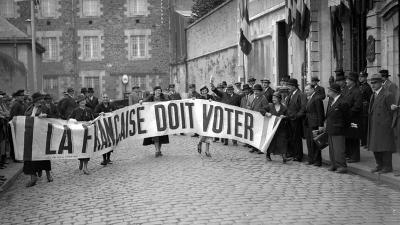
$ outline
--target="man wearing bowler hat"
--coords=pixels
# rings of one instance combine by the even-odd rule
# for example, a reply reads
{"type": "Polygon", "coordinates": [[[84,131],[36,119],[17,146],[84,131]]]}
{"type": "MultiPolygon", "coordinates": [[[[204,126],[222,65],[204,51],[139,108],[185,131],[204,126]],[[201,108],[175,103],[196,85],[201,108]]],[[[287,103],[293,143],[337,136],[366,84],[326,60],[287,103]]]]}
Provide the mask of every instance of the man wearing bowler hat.
{"type": "Polygon", "coordinates": [[[362,109],[360,125],[361,139],[361,146],[366,146],[367,142],[368,124],[368,115],[369,103],[371,96],[373,92],[370,85],[369,85],[367,81],[368,73],[366,72],[361,72],[359,76],[359,81],[360,83],[359,88],[361,93],[362,105],[362,109]]]}
{"type": "Polygon", "coordinates": [[[388,173],[393,171],[392,164],[392,155],[395,151],[394,133],[392,127],[393,112],[391,109],[391,105],[395,104],[395,97],[391,92],[386,90],[383,86],[384,79],[383,79],[381,74],[373,74],[370,81],[374,92],[370,100],[369,113],[368,138],[368,150],[373,151],[377,166],[370,172],[388,173]]]}
{"type": "Polygon", "coordinates": [[[93,112],[95,108],[99,103],[98,98],[93,95],[94,93],[94,89],[92,88],[88,88],[88,92],[87,97],[86,107],[90,108],[93,112]]]}
{"type": "Polygon", "coordinates": [[[349,108],[344,98],[341,93],[341,88],[339,84],[333,83],[328,89],[329,100],[326,113],[326,124],[324,130],[328,134],[329,152],[329,156],[331,164],[329,171],[335,171],[339,173],[347,173],[347,166],[345,156],[345,131],[349,125],[347,117],[349,108]]]}
{"type": "Polygon", "coordinates": [[[323,87],[319,86],[320,79],[316,76],[311,78],[311,84],[313,84],[315,88],[314,87],[315,93],[315,95],[319,96],[322,99],[320,100],[324,100],[326,98],[325,89],[323,87]]]}
{"type": "Polygon", "coordinates": [[[264,96],[265,96],[268,102],[268,103],[272,103],[272,99],[273,93],[276,91],[274,90],[270,87],[270,83],[271,83],[269,79],[265,78],[260,80],[262,81],[261,82],[264,90],[263,91],[264,96]]]}
{"type": "Polygon", "coordinates": [[[303,146],[302,142],[303,130],[303,126],[302,122],[305,115],[305,111],[306,99],[305,95],[298,89],[298,83],[297,79],[290,78],[286,85],[289,87],[290,93],[287,99],[287,104],[286,102],[288,113],[287,111],[288,116],[291,133],[290,132],[289,147],[289,155],[295,158],[292,160],[296,161],[301,162],[303,157],[303,146]]]}
{"type": "Polygon", "coordinates": [[[66,94],[64,98],[60,100],[57,106],[59,112],[62,119],[67,120],[70,115],[74,109],[78,106],[75,100],[74,95],[74,89],[72,88],[68,88],[66,92],[66,94]]]}
{"type": "Polygon", "coordinates": [[[383,87],[393,94],[393,95],[397,101],[398,98],[398,89],[397,85],[389,80],[389,76],[391,76],[388,71],[389,70],[384,69],[382,70],[380,70],[379,73],[381,74],[383,81],[383,87]]]}

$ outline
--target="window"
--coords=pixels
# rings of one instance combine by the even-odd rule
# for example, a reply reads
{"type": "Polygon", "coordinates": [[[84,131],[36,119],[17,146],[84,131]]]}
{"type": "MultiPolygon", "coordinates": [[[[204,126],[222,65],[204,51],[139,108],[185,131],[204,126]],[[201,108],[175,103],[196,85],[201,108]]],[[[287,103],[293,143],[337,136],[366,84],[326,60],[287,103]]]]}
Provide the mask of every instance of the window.
{"type": "Polygon", "coordinates": [[[146,15],[148,10],[147,7],[147,0],[128,0],[128,11],[130,16],[139,15],[146,15]]]}
{"type": "Polygon", "coordinates": [[[40,2],[41,16],[44,17],[56,17],[57,13],[56,14],[57,10],[56,7],[57,1],[55,0],[41,0],[40,2]]]}
{"type": "Polygon", "coordinates": [[[100,78],[97,76],[85,76],[84,79],[84,87],[89,88],[93,88],[94,90],[94,94],[95,96],[99,96],[100,94],[100,78]]]}
{"type": "Polygon", "coordinates": [[[84,36],[83,39],[83,58],[86,59],[99,59],[100,57],[100,43],[99,39],[101,39],[97,36],[84,36]]]}
{"type": "Polygon", "coordinates": [[[43,59],[46,60],[58,60],[58,42],[56,37],[43,37],[42,40],[42,45],[45,47],[46,51],[44,52],[43,59]]]}
{"type": "Polygon", "coordinates": [[[99,16],[99,0],[82,0],[82,15],[85,17],[90,17],[99,16]]]}
{"type": "Polygon", "coordinates": [[[147,37],[144,35],[139,35],[135,36],[131,36],[131,58],[142,58],[147,57],[147,48],[148,50],[147,43],[147,37]]]}
{"type": "Polygon", "coordinates": [[[137,85],[138,86],[140,87],[140,90],[145,90],[146,88],[146,81],[145,77],[137,76],[132,76],[131,79],[131,85],[132,87],[137,85]]]}
{"type": "Polygon", "coordinates": [[[16,4],[15,6],[14,0],[1,0],[0,3],[0,16],[7,18],[12,18],[16,16],[15,13],[16,9],[15,11],[16,4]]]}
{"type": "Polygon", "coordinates": [[[58,90],[58,78],[56,77],[52,78],[54,77],[47,77],[46,79],[46,76],[43,80],[43,89],[46,90],[58,90]]]}

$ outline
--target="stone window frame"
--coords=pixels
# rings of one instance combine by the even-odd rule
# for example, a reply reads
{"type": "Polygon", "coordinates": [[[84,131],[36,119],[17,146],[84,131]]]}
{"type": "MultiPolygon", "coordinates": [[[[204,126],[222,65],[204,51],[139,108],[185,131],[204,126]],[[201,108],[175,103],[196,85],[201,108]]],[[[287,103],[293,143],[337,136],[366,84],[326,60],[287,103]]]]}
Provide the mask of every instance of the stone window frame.
{"type": "Polygon", "coordinates": [[[63,58],[61,53],[62,51],[62,47],[61,49],[62,43],[62,31],[37,31],[36,33],[37,39],[41,42],[39,43],[43,43],[43,38],[53,38],[55,37],[57,41],[57,55],[55,59],[50,59],[43,57],[42,60],[44,62],[60,62],[63,58]]]}
{"type": "Polygon", "coordinates": [[[147,17],[150,13],[149,7],[150,7],[148,0],[126,0],[125,4],[124,5],[125,10],[124,13],[126,17],[138,17],[143,16],[147,17]],[[132,4],[132,1],[145,1],[144,3],[146,10],[144,11],[136,12],[136,13],[132,11],[131,10],[130,4],[132,4]]]}
{"type": "Polygon", "coordinates": [[[18,18],[20,16],[19,13],[20,6],[13,0],[7,0],[13,3],[13,16],[4,16],[0,14],[0,16],[4,17],[2,18],[8,18],[6,19],[13,18],[18,18]]]}
{"type": "Polygon", "coordinates": [[[124,31],[125,35],[125,39],[126,49],[128,53],[127,58],[132,61],[137,60],[146,60],[151,59],[152,55],[150,53],[151,49],[152,51],[151,44],[151,29],[129,29],[131,30],[126,30],[124,31]],[[146,49],[145,56],[143,57],[134,57],[132,53],[132,44],[131,37],[134,36],[142,36],[142,35],[146,36],[146,49]]]}
{"type": "Polygon", "coordinates": [[[98,4],[97,14],[94,16],[85,16],[83,12],[83,1],[86,1],[84,0],[79,0],[78,5],[77,3],[78,12],[78,16],[81,18],[94,18],[101,17],[102,15],[102,13],[103,5],[101,0],[97,0],[98,4]]]}
{"type": "Polygon", "coordinates": [[[54,90],[58,91],[60,86],[60,84],[59,77],[57,76],[48,75],[44,75],[42,81],[42,86],[44,90],[54,90]],[[51,87],[49,88],[47,88],[46,81],[49,81],[51,87]]]}
{"type": "Polygon", "coordinates": [[[55,11],[53,16],[43,16],[42,7],[43,7],[41,4],[40,8],[40,12],[38,14],[37,12],[38,18],[39,19],[59,19],[57,18],[61,17],[61,7],[60,0],[47,0],[50,1],[55,2],[55,11]]]}
{"type": "Polygon", "coordinates": [[[78,59],[82,61],[102,61],[104,58],[104,32],[101,30],[78,30],[79,44],[79,55],[78,59]],[[100,53],[99,57],[95,58],[85,58],[83,53],[84,49],[84,45],[83,38],[89,36],[95,36],[99,38],[99,53],[100,53]]]}

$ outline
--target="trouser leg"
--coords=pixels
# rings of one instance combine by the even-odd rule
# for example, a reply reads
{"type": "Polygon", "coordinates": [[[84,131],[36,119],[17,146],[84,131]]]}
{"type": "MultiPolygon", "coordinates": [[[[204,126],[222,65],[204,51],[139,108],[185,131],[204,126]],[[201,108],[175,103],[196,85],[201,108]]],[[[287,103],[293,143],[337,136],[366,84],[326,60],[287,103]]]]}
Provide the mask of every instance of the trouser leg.
{"type": "Polygon", "coordinates": [[[374,155],[378,170],[379,169],[383,169],[383,163],[382,152],[374,152],[374,155]]]}

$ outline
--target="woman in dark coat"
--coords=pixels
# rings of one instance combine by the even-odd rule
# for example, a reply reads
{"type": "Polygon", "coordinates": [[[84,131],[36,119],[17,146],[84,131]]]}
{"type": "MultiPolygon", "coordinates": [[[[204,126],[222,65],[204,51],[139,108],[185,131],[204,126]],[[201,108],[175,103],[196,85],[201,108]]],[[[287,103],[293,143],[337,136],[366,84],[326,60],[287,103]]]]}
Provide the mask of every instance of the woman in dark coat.
{"type": "MultiPolygon", "coordinates": [[[[94,116],[96,117],[104,113],[109,113],[115,110],[117,110],[116,109],[113,104],[110,103],[110,100],[107,94],[105,92],[102,96],[102,102],[98,104],[95,108],[94,112],[94,116]]],[[[103,154],[103,162],[101,162],[101,166],[102,165],[112,164],[112,161],[110,159],[111,152],[114,152],[111,150],[110,152],[103,154]]]]}
{"type": "MultiPolygon", "coordinates": [[[[69,117],[69,119],[74,119],[77,121],[90,121],[94,119],[94,115],[91,109],[85,106],[86,104],[86,98],[85,96],[81,94],[76,99],[77,104],[78,102],[78,107],[74,109],[69,117]]],[[[83,173],[89,176],[89,172],[87,167],[89,159],[91,158],[84,157],[86,158],[79,158],[80,163],[79,167],[79,171],[83,169],[83,173]]]]}
{"type": "Polygon", "coordinates": [[[266,159],[271,162],[271,156],[270,158],[271,153],[275,155],[281,155],[284,164],[287,160],[286,158],[286,154],[288,146],[288,141],[289,135],[287,118],[286,120],[287,112],[287,108],[281,103],[282,97],[278,92],[275,92],[272,99],[273,103],[269,104],[268,111],[265,116],[270,116],[275,115],[273,116],[281,117],[282,119],[278,128],[273,138],[267,151],[266,159]]]}
{"type": "MultiPolygon", "coordinates": [[[[169,139],[168,135],[161,135],[163,136],[158,136],[146,138],[144,139],[143,144],[145,146],[154,144],[156,149],[155,156],[156,157],[161,157],[162,155],[161,148],[162,144],[167,144],[169,143],[169,139]]],[[[157,86],[153,88],[154,92],[154,94],[148,97],[144,100],[146,102],[150,102],[169,101],[168,97],[163,95],[162,90],[160,86],[157,86]]],[[[140,101],[141,104],[143,101],[140,101]]]]}
{"type": "MultiPolygon", "coordinates": [[[[201,136],[201,137],[198,144],[198,153],[201,154],[202,150],[202,143],[205,143],[206,145],[205,155],[208,157],[211,157],[211,155],[209,151],[210,141],[211,143],[212,138],[207,136],[201,136]]],[[[197,99],[211,100],[209,101],[213,100],[213,96],[208,94],[209,92],[209,90],[207,86],[203,86],[200,90],[200,97],[197,99]]]]}
{"type": "MultiPolygon", "coordinates": [[[[31,176],[31,181],[25,185],[26,187],[30,187],[35,185],[37,181],[37,176],[41,177],[42,171],[45,169],[48,182],[52,182],[53,180],[50,172],[51,170],[51,164],[50,160],[42,160],[38,161],[24,161],[23,172],[26,174],[31,176]]],[[[29,106],[25,112],[25,116],[37,117],[42,118],[51,117],[52,115],[48,112],[50,111],[45,105],[44,100],[44,96],[40,93],[37,92],[32,95],[33,104],[29,106]]]]}

